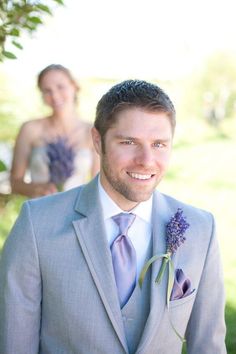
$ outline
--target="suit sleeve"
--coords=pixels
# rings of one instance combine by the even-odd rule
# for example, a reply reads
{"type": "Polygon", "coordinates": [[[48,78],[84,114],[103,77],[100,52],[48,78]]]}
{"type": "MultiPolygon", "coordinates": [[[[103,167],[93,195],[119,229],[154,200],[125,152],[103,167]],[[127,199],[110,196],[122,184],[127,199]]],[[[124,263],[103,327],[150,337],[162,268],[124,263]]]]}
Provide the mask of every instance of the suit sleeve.
{"type": "Polygon", "coordinates": [[[35,237],[30,214],[29,202],[26,202],[23,206],[20,214],[5,244],[0,261],[0,353],[9,354],[35,354],[39,352],[40,319],[41,317],[41,281],[37,248],[35,237]]]}
{"type": "Polygon", "coordinates": [[[204,266],[193,309],[187,329],[186,335],[187,343],[187,353],[190,354],[208,353],[221,354],[226,354],[225,341],[225,322],[224,318],[225,298],[224,291],[223,274],[220,257],[219,246],[216,237],[214,220],[212,216],[212,231],[208,251],[206,257],[204,266]]]}

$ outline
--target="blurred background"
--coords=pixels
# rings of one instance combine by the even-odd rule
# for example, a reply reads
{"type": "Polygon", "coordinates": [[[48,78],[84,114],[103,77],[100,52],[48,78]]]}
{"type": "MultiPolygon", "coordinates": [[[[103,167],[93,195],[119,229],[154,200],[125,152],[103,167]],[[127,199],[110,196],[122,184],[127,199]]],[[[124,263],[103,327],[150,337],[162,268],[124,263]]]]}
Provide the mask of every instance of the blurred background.
{"type": "MultiPolygon", "coordinates": [[[[236,144],[235,140],[236,128],[236,26],[235,17],[236,5],[234,0],[198,0],[161,1],[119,0],[82,1],[64,0],[64,5],[59,1],[54,1],[52,16],[45,15],[43,22],[32,35],[24,32],[21,37],[22,50],[13,48],[16,59],[4,59],[0,64],[0,159],[8,169],[0,174],[0,249],[16,218],[24,198],[10,195],[8,176],[11,163],[11,153],[19,127],[24,121],[34,118],[38,118],[47,112],[36,86],[36,75],[46,66],[53,63],[59,63],[69,68],[77,79],[81,89],[79,99],[79,110],[81,118],[93,122],[97,100],[114,84],[125,79],[144,79],[158,84],[165,90],[174,102],[177,112],[177,127],[171,165],[165,180],[158,186],[161,191],[201,208],[211,211],[216,218],[225,276],[227,303],[226,309],[227,333],[227,349],[230,354],[236,353],[236,338],[235,334],[236,318],[236,275],[235,236],[236,224],[235,211],[236,189],[236,144]]],[[[8,46],[11,53],[11,42],[8,46]]]]}

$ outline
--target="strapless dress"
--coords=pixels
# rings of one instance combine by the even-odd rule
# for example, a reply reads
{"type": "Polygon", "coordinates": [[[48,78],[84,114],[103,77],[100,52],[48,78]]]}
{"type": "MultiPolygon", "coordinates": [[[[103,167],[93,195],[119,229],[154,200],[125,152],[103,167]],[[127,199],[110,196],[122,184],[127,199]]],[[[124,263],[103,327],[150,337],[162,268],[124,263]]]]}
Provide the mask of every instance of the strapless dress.
{"type": "MultiPolygon", "coordinates": [[[[87,148],[83,148],[76,150],[74,161],[74,171],[71,177],[68,178],[64,184],[64,190],[67,190],[82,184],[88,182],[91,177],[92,158],[93,159],[91,150],[87,148]]],[[[31,154],[29,164],[29,173],[31,181],[37,183],[46,183],[50,181],[49,160],[47,155],[46,146],[39,146],[33,148],[31,154]]]]}

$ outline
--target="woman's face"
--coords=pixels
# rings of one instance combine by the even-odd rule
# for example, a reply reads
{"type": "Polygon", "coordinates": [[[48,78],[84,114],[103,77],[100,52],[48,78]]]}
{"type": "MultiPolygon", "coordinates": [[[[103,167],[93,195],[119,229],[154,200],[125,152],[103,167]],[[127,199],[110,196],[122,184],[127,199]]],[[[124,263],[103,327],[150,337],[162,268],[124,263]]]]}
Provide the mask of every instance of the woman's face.
{"type": "Polygon", "coordinates": [[[40,87],[42,94],[44,102],[53,109],[54,112],[58,112],[63,110],[70,109],[74,106],[75,102],[76,90],[76,86],[67,75],[67,74],[62,71],[58,70],[51,70],[44,75],[40,83],[40,87]]]}

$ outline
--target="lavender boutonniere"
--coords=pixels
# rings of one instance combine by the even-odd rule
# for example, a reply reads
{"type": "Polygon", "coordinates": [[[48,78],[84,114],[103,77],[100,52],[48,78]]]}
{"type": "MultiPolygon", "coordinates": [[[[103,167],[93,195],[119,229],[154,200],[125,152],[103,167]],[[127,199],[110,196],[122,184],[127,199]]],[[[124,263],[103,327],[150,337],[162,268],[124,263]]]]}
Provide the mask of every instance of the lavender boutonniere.
{"type": "Polygon", "coordinates": [[[58,140],[54,142],[48,143],[46,149],[49,163],[50,181],[56,185],[59,191],[63,190],[63,186],[67,179],[73,174],[74,168],[74,161],[75,153],[72,147],[70,146],[65,138],[58,138],[58,140]]]}
{"type": "MultiPolygon", "coordinates": [[[[171,292],[174,282],[174,267],[172,259],[172,256],[186,239],[184,235],[186,231],[190,225],[187,223],[186,219],[183,215],[183,209],[178,208],[177,212],[172,216],[170,220],[166,226],[166,242],[167,248],[166,253],[153,256],[144,266],[142,270],[140,275],[139,280],[140,287],[142,287],[145,275],[147,271],[151,264],[157,260],[162,258],[162,264],[159,272],[155,280],[158,285],[162,279],[167,266],[168,266],[168,282],[166,300],[167,307],[169,310],[169,304],[171,292]]],[[[184,342],[185,340],[176,330],[171,321],[172,327],[179,338],[184,342]]]]}

